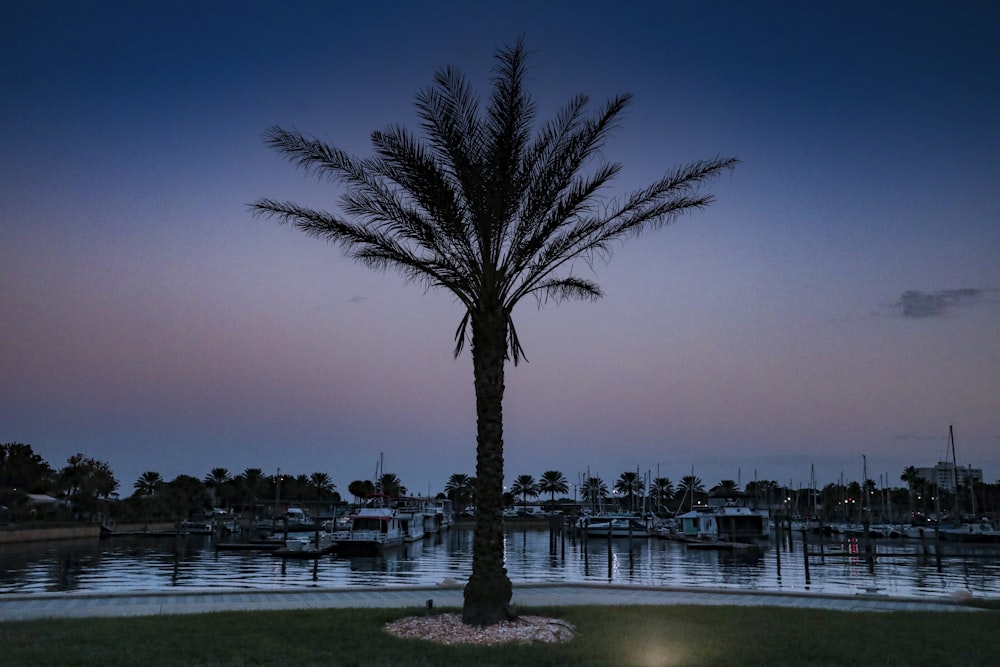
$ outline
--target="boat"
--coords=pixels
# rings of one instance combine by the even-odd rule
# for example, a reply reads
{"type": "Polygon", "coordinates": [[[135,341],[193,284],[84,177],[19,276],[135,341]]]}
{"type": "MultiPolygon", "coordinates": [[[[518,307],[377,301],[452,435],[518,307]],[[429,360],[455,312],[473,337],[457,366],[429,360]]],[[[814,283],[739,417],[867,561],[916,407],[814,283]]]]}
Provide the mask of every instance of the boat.
{"type": "Polygon", "coordinates": [[[279,535],[268,534],[249,538],[249,541],[237,542],[225,542],[221,541],[216,543],[215,547],[217,551],[273,551],[284,548],[286,543],[285,538],[279,535]]]}
{"type": "Polygon", "coordinates": [[[415,542],[425,537],[425,517],[423,504],[419,499],[409,498],[397,498],[389,503],[395,511],[395,517],[399,522],[404,542],[409,543],[415,542]]]}
{"type": "Polygon", "coordinates": [[[389,549],[400,546],[404,543],[405,533],[395,509],[386,505],[374,505],[360,508],[349,516],[350,528],[332,533],[332,540],[335,544],[335,551],[341,555],[377,555],[389,549]]]}
{"type": "Polygon", "coordinates": [[[713,507],[709,506],[695,509],[678,517],[681,523],[680,536],[688,541],[703,542],[747,543],[759,538],[769,537],[770,519],[767,511],[735,506],[713,507]]]}
{"type": "Polygon", "coordinates": [[[213,524],[211,520],[197,520],[189,519],[180,522],[180,528],[181,532],[188,534],[210,535],[215,532],[213,524]]]}
{"type": "Polygon", "coordinates": [[[454,523],[454,515],[453,504],[450,499],[437,498],[424,501],[423,510],[424,530],[426,535],[433,535],[452,527],[454,523]]]}
{"type": "Polygon", "coordinates": [[[297,537],[286,540],[284,546],[272,552],[274,556],[283,558],[312,559],[331,553],[337,548],[331,533],[321,532],[311,538],[297,537]]]}
{"type": "Polygon", "coordinates": [[[577,528],[583,532],[587,537],[636,538],[644,538],[650,536],[650,530],[646,523],[638,516],[632,513],[608,513],[604,514],[582,516],[577,522],[577,528]]]}
{"type": "Polygon", "coordinates": [[[1000,543],[1000,533],[986,518],[982,520],[940,527],[939,531],[941,539],[950,542],[977,543],[1000,543]]]}

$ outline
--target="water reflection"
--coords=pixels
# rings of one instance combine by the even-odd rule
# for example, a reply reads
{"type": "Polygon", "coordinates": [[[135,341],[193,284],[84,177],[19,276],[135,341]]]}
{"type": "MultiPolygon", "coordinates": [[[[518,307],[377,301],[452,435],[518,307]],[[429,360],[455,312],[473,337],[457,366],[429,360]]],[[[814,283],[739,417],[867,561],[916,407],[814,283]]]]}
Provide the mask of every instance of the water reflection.
{"type": "MultiPolygon", "coordinates": [[[[780,549],[774,542],[757,551],[717,551],[690,549],[679,543],[654,539],[580,540],[538,529],[509,531],[505,536],[506,568],[514,583],[583,582],[795,592],[874,593],[902,596],[943,596],[967,592],[975,596],[1000,598],[1000,547],[970,547],[941,556],[922,552],[920,545],[899,541],[880,544],[875,558],[827,545],[822,555],[808,555],[800,542],[780,549]]],[[[104,541],[62,542],[8,547],[0,555],[0,593],[68,591],[114,592],[209,588],[353,587],[387,585],[434,585],[444,582],[463,582],[471,572],[472,531],[455,529],[373,558],[339,558],[333,554],[314,560],[284,560],[266,552],[216,551],[208,537],[170,538],[121,537],[104,541]]]]}

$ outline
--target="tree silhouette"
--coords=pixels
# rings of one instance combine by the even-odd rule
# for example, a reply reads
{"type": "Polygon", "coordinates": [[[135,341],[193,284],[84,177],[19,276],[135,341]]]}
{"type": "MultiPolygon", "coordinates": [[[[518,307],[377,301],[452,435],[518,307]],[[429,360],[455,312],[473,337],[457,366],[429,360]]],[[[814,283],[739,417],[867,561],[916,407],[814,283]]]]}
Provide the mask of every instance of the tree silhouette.
{"type": "Polygon", "coordinates": [[[30,493],[43,493],[49,491],[54,482],[55,472],[48,463],[27,444],[17,443],[5,443],[0,446],[0,494],[7,492],[13,494],[15,490],[30,493]]]}
{"type": "Polygon", "coordinates": [[[314,491],[316,500],[319,500],[332,493],[336,487],[333,483],[329,474],[322,472],[313,472],[309,478],[309,485],[314,491]]]}
{"type": "Polygon", "coordinates": [[[732,495],[739,492],[739,486],[735,480],[728,479],[724,479],[710,489],[711,492],[717,493],[723,495],[732,495]]]}
{"type": "Polygon", "coordinates": [[[511,492],[515,497],[522,496],[522,505],[526,510],[528,497],[537,497],[539,493],[539,487],[533,476],[525,474],[517,477],[513,483],[511,488],[511,492]]]}
{"type": "Polygon", "coordinates": [[[262,469],[258,468],[246,468],[243,472],[238,475],[236,479],[237,487],[241,504],[241,508],[244,509],[248,506],[252,507],[258,497],[264,490],[266,482],[262,469]]]}
{"type": "Polygon", "coordinates": [[[375,491],[375,484],[369,480],[354,480],[348,486],[348,491],[354,497],[356,502],[361,499],[374,493],[375,491]]]}
{"type": "Polygon", "coordinates": [[[439,71],[432,86],[416,96],[423,138],[398,125],[371,134],[375,155],[361,160],[319,139],[276,127],[266,133],[266,143],[301,168],[346,185],[338,214],[271,199],[259,199],[252,207],[255,214],[291,224],[307,234],[341,245],[354,259],[373,268],[398,270],[408,279],[450,292],[466,310],[456,332],[456,355],[461,352],[470,329],[477,418],[477,507],[472,572],[465,589],[463,622],[484,626],[512,618],[512,586],[503,565],[503,405],[505,363],[519,363],[524,353],[514,325],[513,310],[527,296],[538,300],[595,299],[603,294],[595,281],[574,274],[574,268],[608,256],[614,243],[666,225],[682,214],[708,205],[713,197],[700,191],[705,182],[737,164],[735,159],[712,159],[677,168],[650,185],[622,198],[605,198],[604,189],[621,170],[619,164],[597,164],[588,175],[582,171],[598,160],[607,137],[632,96],[616,95],[590,119],[585,112],[588,98],[578,94],[556,117],[533,133],[535,106],[524,87],[527,69],[527,49],[521,41],[498,52],[492,92],[485,111],[463,76],[452,67],[439,71]]]}
{"type": "Polygon", "coordinates": [[[140,475],[133,486],[136,495],[141,496],[151,496],[155,495],[157,491],[163,483],[163,479],[158,472],[150,471],[146,471],[140,475]]]}
{"type": "Polygon", "coordinates": [[[397,497],[406,494],[406,489],[402,484],[398,476],[392,473],[383,473],[376,483],[376,491],[391,497],[397,497]]]}
{"type": "Polygon", "coordinates": [[[644,491],[645,485],[639,473],[632,471],[627,471],[620,474],[614,485],[614,491],[620,495],[623,494],[628,498],[629,511],[635,511],[634,497],[644,491]]]}
{"type": "Polygon", "coordinates": [[[67,459],[67,465],[59,472],[60,484],[75,509],[86,512],[93,512],[97,510],[100,500],[105,500],[115,492],[119,485],[109,465],[105,462],[88,457],[84,457],[83,453],[78,453],[67,459]]]}
{"type": "Polygon", "coordinates": [[[655,499],[657,510],[659,513],[665,499],[670,499],[674,493],[674,489],[672,481],[668,478],[664,477],[657,477],[651,481],[650,493],[655,499]]]}
{"type": "Polygon", "coordinates": [[[676,495],[680,497],[682,501],[686,496],[689,500],[691,508],[695,502],[696,495],[704,493],[704,486],[702,480],[698,477],[694,475],[688,475],[681,478],[676,495]]]}
{"type": "Polygon", "coordinates": [[[212,469],[204,479],[203,484],[208,488],[211,493],[213,498],[213,502],[225,506],[225,493],[223,492],[226,488],[227,483],[231,482],[232,478],[227,468],[217,467],[212,469]]]}
{"type": "Polygon", "coordinates": [[[581,489],[582,495],[591,506],[592,511],[600,504],[603,499],[608,497],[608,487],[599,477],[589,477],[584,480],[581,489]]]}
{"type": "Polygon", "coordinates": [[[567,493],[569,488],[567,481],[562,472],[553,470],[543,472],[539,482],[538,488],[540,493],[550,493],[550,502],[554,502],[555,493],[567,493]]]}
{"type": "Polygon", "coordinates": [[[474,501],[475,479],[465,474],[456,473],[450,476],[444,488],[445,493],[448,498],[452,500],[456,508],[462,510],[474,501]]]}

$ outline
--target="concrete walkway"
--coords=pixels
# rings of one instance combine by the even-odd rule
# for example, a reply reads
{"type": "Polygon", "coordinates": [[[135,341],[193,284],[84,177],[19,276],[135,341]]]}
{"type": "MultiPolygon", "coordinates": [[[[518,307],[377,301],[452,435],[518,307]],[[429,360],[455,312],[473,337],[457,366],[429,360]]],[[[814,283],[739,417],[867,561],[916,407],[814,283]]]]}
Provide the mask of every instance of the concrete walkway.
{"type": "MultiPolygon", "coordinates": [[[[460,608],[463,602],[462,585],[430,587],[392,587],[339,589],[319,588],[302,589],[181,591],[169,593],[128,593],[115,595],[78,593],[59,593],[0,595],[0,622],[57,617],[142,616],[164,614],[190,614],[224,611],[246,611],[335,608],[425,608],[429,599],[435,608],[447,607],[460,608]]],[[[981,611],[958,600],[943,598],[895,598],[873,595],[840,596],[797,594],[756,593],[740,591],[622,586],[591,584],[557,585],[514,585],[513,603],[524,611],[541,606],[600,605],[723,605],[795,607],[845,611],[929,611],[938,612],[981,611]]]]}

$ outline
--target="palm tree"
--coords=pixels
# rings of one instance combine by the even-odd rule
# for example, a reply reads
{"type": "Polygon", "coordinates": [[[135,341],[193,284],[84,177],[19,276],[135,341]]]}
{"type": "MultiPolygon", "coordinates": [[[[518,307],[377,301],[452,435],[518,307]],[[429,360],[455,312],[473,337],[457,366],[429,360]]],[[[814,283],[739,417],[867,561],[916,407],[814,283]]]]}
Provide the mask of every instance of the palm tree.
{"type": "Polygon", "coordinates": [[[652,480],[651,484],[650,493],[656,500],[657,513],[661,509],[664,499],[668,499],[672,497],[674,493],[674,489],[672,481],[668,478],[664,477],[657,477],[652,480]]]}
{"type": "Polygon", "coordinates": [[[333,483],[329,474],[322,472],[313,472],[309,478],[309,486],[313,488],[315,492],[317,501],[325,495],[332,493],[336,487],[333,483]]]}
{"type": "Polygon", "coordinates": [[[385,495],[395,497],[405,495],[406,491],[397,475],[390,473],[384,473],[376,483],[376,491],[385,495]]]}
{"type": "Polygon", "coordinates": [[[682,477],[679,483],[677,493],[682,498],[689,497],[690,505],[693,509],[696,494],[704,493],[704,486],[702,480],[698,477],[694,475],[687,475],[682,477]]]}
{"type": "Polygon", "coordinates": [[[245,507],[248,503],[252,506],[263,489],[266,482],[262,469],[258,468],[247,468],[237,476],[236,480],[240,495],[241,505],[245,507]]]}
{"type": "Polygon", "coordinates": [[[592,511],[597,508],[596,507],[602,500],[608,496],[608,487],[599,477],[587,477],[584,481],[581,488],[581,492],[585,500],[590,503],[592,511]]]}
{"type": "Polygon", "coordinates": [[[447,497],[452,500],[456,507],[461,511],[474,501],[475,479],[466,474],[461,474],[457,473],[450,476],[444,488],[444,491],[447,497]]]}
{"type": "Polygon", "coordinates": [[[619,494],[623,494],[627,496],[629,503],[629,510],[633,512],[635,508],[634,501],[634,496],[643,492],[645,487],[644,483],[638,472],[631,472],[627,471],[622,473],[614,485],[614,491],[619,494]]]}
{"type": "Polygon", "coordinates": [[[485,111],[464,77],[453,67],[439,71],[432,86],[415,97],[423,138],[398,125],[371,134],[375,155],[362,160],[314,137],[276,127],[266,132],[266,143],[299,167],[345,185],[340,214],[262,198],[252,205],[255,215],[273,218],[342,247],[356,260],[377,270],[397,269],[409,280],[449,291],[466,310],[456,331],[456,357],[462,350],[470,330],[477,418],[477,506],[472,572],[464,593],[463,622],[486,626],[514,617],[509,604],[513,590],[503,563],[503,404],[505,361],[519,362],[524,353],[513,322],[513,310],[526,296],[540,300],[595,299],[603,294],[595,281],[573,274],[575,266],[589,265],[595,257],[607,258],[614,243],[666,225],[684,213],[707,206],[714,198],[700,189],[707,181],[736,165],[736,159],[720,158],[695,162],[672,171],[650,185],[622,198],[605,198],[604,188],[620,171],[620,164],[598,164],[587,175],[581,172],[599,158],[604,143],[632,96],[616,95],[591,118],[586,115],[587,96],[577,95],[555,118],[533,133],[536,107],[523,86],[527,73],[527,50],[522,41],[498,51],[492,92],[485,111]]]}
{"type": "Polygon", "coordinates": [[[900,480],[906,482],[908,493],[910,517],[912,518],[915,510],[914,503],[914,494],[923,479],[919,474],[915,466],[910,465],[904,468],[900,480]]]}
{"type": "Polygon", "coordinates": [[[550,493],[550,501],[554,503],[554,497],[556,493],[567,493],[569,489],[567,481],[563,474],[559,471],[551,470],[543,473],[540,479],[538,487],[540,493],[550,493]]]}
{"type": "Polygon", "coordinates": [[[731,496],[739,492],[739,485],[735,480],[727,479],[723,479],[709,491],[726,496],[731,496]]]}
{"type": "Polygon", "coordinates": [[[522,496],[522,505],[526,510],[527,504],[527,498],[530,497],[534,498],[538,496],[539,492],[539,485],[531,475],[524,474],[517,477],[513,483],[511,489],[512,496],[522,496]]]}
{"type": "Polygon", "coordinates": [[[222,499],[220,491],[226,487],[223,486],[232,480],[231,476],[227,468],[217,467],[212,469],[208,475],[204,478],[203,483],[211,492],[213,499],[213,504],[217,503],[222,499]]]}
{"type": "Polygon", "coordinates": [[[163,479],[159,473],[152,471],[146,471],[137,479],[133,486],[135,491],[135,495],[142,496],[153,496],[163,483],[163,479]]]}

